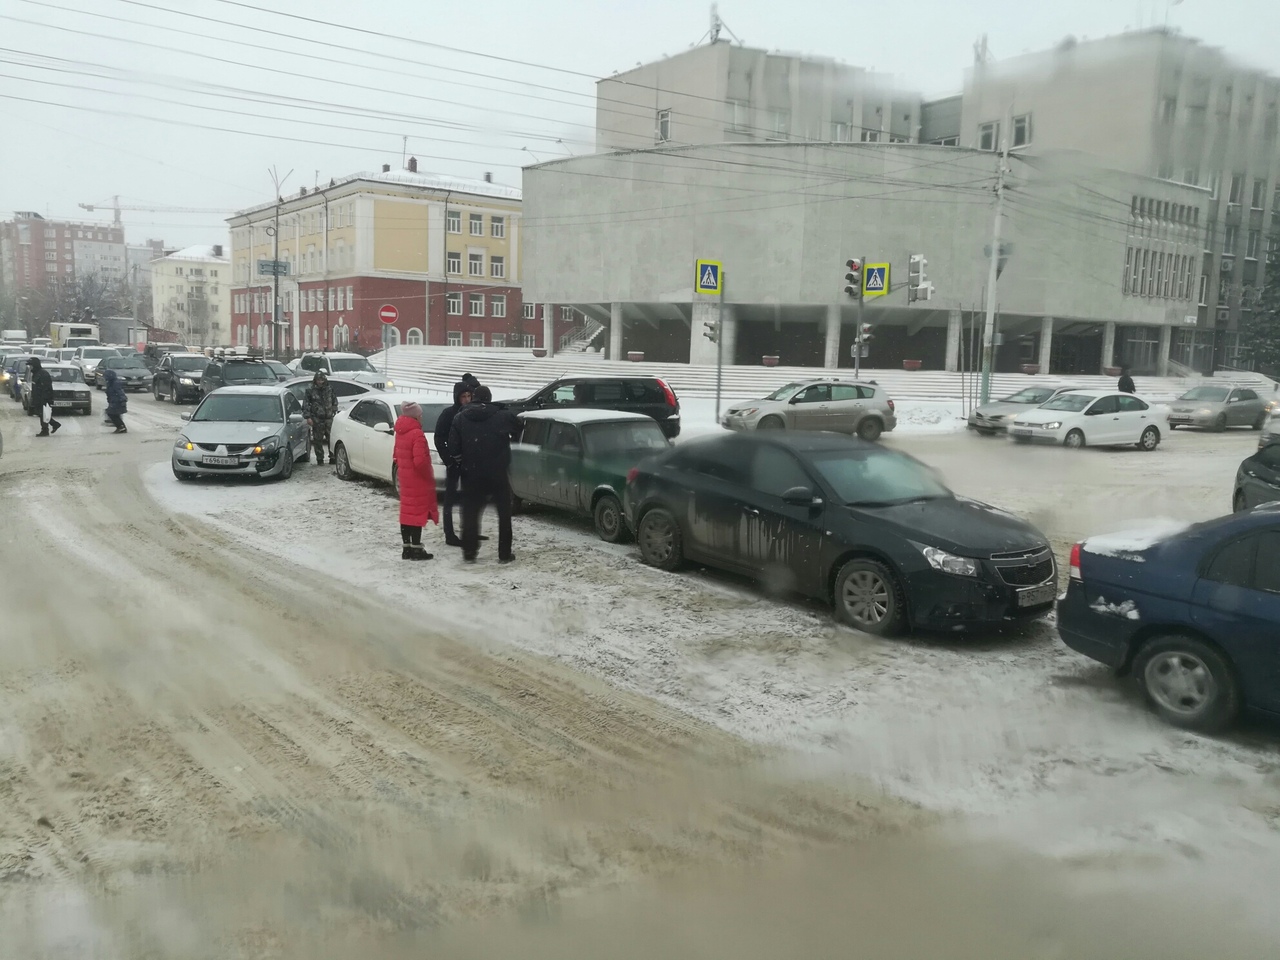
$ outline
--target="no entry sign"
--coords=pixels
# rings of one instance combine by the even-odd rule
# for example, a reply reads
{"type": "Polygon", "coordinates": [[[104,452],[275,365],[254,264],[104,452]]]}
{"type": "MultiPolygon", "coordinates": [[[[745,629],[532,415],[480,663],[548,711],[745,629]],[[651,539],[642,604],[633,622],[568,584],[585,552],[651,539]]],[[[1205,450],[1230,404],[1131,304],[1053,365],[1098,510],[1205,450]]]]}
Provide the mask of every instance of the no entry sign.
{"type": "Polygon", "coordinates": [[[384,304],[379,311],[379,318],[383,324],[390,324],[394,323],[398,320],[399,312],[396,306],[389,304],[384,304]]]}

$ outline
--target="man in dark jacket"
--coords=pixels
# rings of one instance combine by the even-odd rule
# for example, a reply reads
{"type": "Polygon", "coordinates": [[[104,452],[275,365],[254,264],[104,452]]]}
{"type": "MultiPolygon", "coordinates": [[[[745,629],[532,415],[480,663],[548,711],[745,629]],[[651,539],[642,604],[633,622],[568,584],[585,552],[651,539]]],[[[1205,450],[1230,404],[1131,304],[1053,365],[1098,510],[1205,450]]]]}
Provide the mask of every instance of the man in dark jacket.
{"type": "Polygon", "coordinates": [[[1120,393],[1136,394],[1136,387],[1133,378],[1131,377],[1129,367],[1123,366],[1121,369],[1121,374],[1119,378],[1117,388],[1120,393]]]}
{"type": "Polygon", "coordinates": [[[107,403],[106,412],[108,418],[115,427],[114,434],[127,433],[127,429],[121,416],[127,411],[127,397],[124,386],[115,370],[107,369],[104,374],[107,403]]]}
{"type": "Polygon", "coordinates": [[[499,522],[499,563],[512,562],[512,495],[508,474],[511,457],[510,443],[519,436],[521,424],[514,414],[491,405],[492,396],[488,387],[478,386],[474,392],[472,402],[457,413],[451,426],[448,447],[452,459],[460,466],[463,504],[463,529],[462,542],[465,562],[474,562],[478,548],[480,516],[486,503],[492,501],[497,509],[499,522]]]}
{"type": "Polygon", "coordinates": [[[40,418],[42,427],[37,437],[46,437],[57,432],[61,425],[53,416],[54,391],[50,374],[44,370],[39,358],[32,357],[26,364],[32,376],[32,388],[28,402],[40,418]]]}
{"type": "Polygon", "coordinates": [[[441,507],[446,544],[450,546],[463,546],[455,531],[453,509],[458,500],[460,468],[449,453],[449,437],[455,417],[472,400],[472,387],[461,380],[453,388],[454,404],[439,415],[436,423],[433,441],[437,453],[446,467],[446,480],[443,500],[441,507]]]}
{"type": "Polygon", "coordinates": [[[323,371],[316,371],[312,383],[305,392],[303,400],[303,413],[310,428],[311,436],[311,445],[318,465],[323,464],[325,455],[328,450],[329,438],[333,420],[338,410],[338,400],[323,371]]]}

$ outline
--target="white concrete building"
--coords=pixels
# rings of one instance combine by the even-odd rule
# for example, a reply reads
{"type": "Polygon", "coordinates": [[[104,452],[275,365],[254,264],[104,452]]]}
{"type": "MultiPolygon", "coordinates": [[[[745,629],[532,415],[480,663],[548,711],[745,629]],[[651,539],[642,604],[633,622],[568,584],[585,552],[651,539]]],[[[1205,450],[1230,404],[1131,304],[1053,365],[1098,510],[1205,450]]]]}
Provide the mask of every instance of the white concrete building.
{"type": "Polygon", "coordinates": [[[177,332],[182,342],[194,345],[227,345],[231,336],[231,260],[224,256],[222,245],[189,247],[151,261],[153,315],[156,326],[177,332]]]}

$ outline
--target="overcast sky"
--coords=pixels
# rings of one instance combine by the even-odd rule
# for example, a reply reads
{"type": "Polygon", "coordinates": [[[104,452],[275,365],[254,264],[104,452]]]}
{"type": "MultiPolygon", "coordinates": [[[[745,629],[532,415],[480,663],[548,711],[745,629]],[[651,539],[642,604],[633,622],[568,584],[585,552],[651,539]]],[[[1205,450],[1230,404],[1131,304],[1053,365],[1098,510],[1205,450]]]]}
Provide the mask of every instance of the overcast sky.
{"type": "MultiPolygon", "coordinates": [[[[270,166],[291,172],[285,191],[400,160],[404,135],[421,168],[519,185],[521,164],[591,149],[594,78],[684,50],[706,34],[710,3],[669,0],[589,0],[454,2],[402,0],[0,0],[0,218],[25,209],[60,218],[111,217],[78,209],[78,203],[105,203],[116,193],[127,206],[237,209],[271,199],[270,166]]],[[[1074,0],[1057,4],[1024,0],[914,0],[904,3],[853,3],[836,0],[722,0],[719,11],[728,27],[748,45],[826,56],[889,73],[930,96],[958,92],[976,39],[985,32],[996,60],[1050,47],[1068,35],[1094,38],[1164,23],[1280,75],[1280,0],[1074,0]]],[[[226,242],[220,214],[126,211],[123,218],[130,242],[156,236],[173,245],[226,242]]]]}

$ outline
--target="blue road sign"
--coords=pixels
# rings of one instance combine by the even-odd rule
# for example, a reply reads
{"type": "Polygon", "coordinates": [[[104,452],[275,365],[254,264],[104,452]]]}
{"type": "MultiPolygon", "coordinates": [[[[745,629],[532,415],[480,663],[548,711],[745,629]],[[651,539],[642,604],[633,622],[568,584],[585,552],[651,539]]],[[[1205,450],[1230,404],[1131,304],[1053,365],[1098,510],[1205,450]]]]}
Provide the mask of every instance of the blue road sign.
{"type": "Polygon", "coordinates": [[[700,259],[695,261],[695,292],[699,294],[719,295],[722,291],[723,276],[722,263],[718,261],[700,259]]]}
{"type": "Polygon", "coordinates": [[[867,263],[864,268],[863,281],[863,297],[883,296],[887,294],[889,289],[889,263],[876,264],[867,263]]]}

